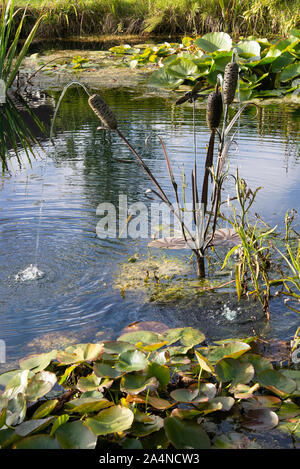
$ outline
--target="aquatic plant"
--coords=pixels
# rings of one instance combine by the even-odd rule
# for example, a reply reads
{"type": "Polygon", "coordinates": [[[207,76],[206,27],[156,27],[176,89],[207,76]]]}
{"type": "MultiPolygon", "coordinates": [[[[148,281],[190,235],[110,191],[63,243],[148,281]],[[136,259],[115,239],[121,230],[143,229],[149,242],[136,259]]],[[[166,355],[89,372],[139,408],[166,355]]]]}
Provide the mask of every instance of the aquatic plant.
{"type": "Polygon", "coordinates": [[[137,47],[121,46],[115,46],[109,50],[116,54],[122,55],[130,67],[149,66],[153,70],[149,83],[155,87],[165,87],[176,90],[182,85],[194,86],[199,81],[202,88],[215,86],[218,73],[223,73],[226,80],[225,66],[228,72],[231,67],[231,82],[232,80],[232,70],[237,75],[237,65],[227,65],[231,62],[233,50],[236,49],[239,58],[240,80],[239,92],[241,101],[257,98],[282,97],[300,88],[297,79],[300,73],[299,58],[300,30],[292,29],[287,38],[280,38],[273,40],[251,36],[235,41],[226,32],[216,32],[208,33],[201,37],[184,37],[181,43],[165,43],[153,46],[147,45],[137,47]]]}
{"type": "Polygon", "coordinates": [[[103,342],[74,344],[62,349],[23,358],[19,363],[19,368],[0,374],[0,385],[3,389],[0,401],[0,447],[4,449],[90,449],[99,448],[146,449],[263,448],[266,430],[271,436],[273,428],[286,437],[285,445],[294,448],[299,447],[300,438],[299,431],[299,371],[292,362],[288,343],[285,344],[284,353],[275,360],[263,355],[262,351],[269,347],[272,356],[272,341],[268,344],[254,337],[229,339],[206,344],[204,335],[201,330],[188,327],[170,329],[163,324],[156,324],[155,330],[146,323],[130,324],[118,339],[103,342]],[[248,433],[256,431],[255,442],[248,433]],[[285,360],[285,365],[278,366],[285,360]]]}
{"type": "Polygon", "coordinates": [[[8,169],[7,161],[10,157],[10,150],[13,150],[16,155],[19,164],[21,164],[19,153],[19,145],[25,152],[30,162],[30,154],[34,156],[32,145],[39,142],[34,134],[26,124],[19,112],[20,108],[26,111],[30,119],[37,125],[40,130],[45,131],[44,127],[24,100],[20,94],[20,84],[19,79],[20,67],[32,41],[41,20],[41,16],[36,22],[19,52],[18,51],[20,35],[26,15],[26,7],[13,36],[12,31],[15,21],[14,2],[11,0],[3,3],[2,14],[0,20],[0,81],[3,85],[2,94],[0,104],[0,157],[3,169],[8,169]]]}

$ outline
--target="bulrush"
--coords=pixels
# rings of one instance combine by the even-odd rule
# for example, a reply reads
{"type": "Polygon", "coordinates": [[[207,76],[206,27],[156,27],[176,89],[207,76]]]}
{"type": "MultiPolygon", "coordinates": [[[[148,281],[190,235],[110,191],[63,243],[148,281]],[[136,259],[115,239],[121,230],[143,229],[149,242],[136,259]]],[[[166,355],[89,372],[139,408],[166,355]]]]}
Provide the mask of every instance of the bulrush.
{"type": "Polygon", "coordinates": [[[223,90],[224,104],[229,105],[233,102],[234,99],[237,86],[238,78],[239,68],[238,64],[234,62],[231,62],[226,65],[224,73],[223,90]]]}
{"type": "Polygon", "coordinates": [[[115,116],[110,108],[100,95],[94,94],[94,95],[90,96],[88,100],[89,105],[97,116],[101,120],[105,127],[110,128],[108,129],[116,130],[118,126],[118,124],[115,116]]]}
{"type": "Polygon", "coordinates": [[[206,118],[207,124],[211,131],[212,130],[218,128],[220,123],[221,118],[223,109],[222,96],[219,90],[218,85],[216,85],[215,91],[214,91],[208,96],[207,107],[206,118]]]}

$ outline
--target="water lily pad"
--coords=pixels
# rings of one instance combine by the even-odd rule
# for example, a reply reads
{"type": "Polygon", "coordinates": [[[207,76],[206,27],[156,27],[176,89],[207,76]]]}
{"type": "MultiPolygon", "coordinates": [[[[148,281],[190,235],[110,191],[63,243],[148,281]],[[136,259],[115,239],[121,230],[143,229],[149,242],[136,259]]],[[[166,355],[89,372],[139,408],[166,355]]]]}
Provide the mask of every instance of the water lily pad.
{"type": "Polygon", "coordinates": [[[243,434],[235,432],[228,432],[230,433],[220,435],[213,440],[213,447],[219,449],[247,449],[251,446],[251,442],[248,437],[243,434]]]}
{"type": "Polygon", "coordinates": [[[223,32],[216,32],[203,35],[201,38],[197,38],[195,42],[198,47],[202,50],[207,53],[211,53],[217,50],[231,50],[232,46],[232,40],[228,34],[223,32]]]}
{"type": "Polygon", "coordinates": [[[46,435],[41,434],[39,435],[35,435],[27,437],[16,443],[13,446],[14,449],[61,449],[61,447],[57,440],[53,437],[46,435]]]}
{"type": "Polygon", "coordinates": [[[262,431],[269,430],[277,426],[279,421],[277,414],[273,411],[269,409],[256,409],[254,410],[249,410],[243,417],[242,423],[243,427],[248,429],[262,431]]]}
{"type": "Polygon", "coordinates": [[[238,341],[234,341],[236,342],[231,342],[217,347],[213,347],[209,349],[207,357],[212,364],[216,363],[222,359],[227,358],[237,358],[249,350],[250,350],[250,346],[246,343],[238,341]]]}
{"type": "Polygon", "coordinates": [[[164,425],[164,419],[159,416],[156,416],[152,415],[149,422],[134,422],[131,428],[131,433],[135,436],[140,437],[144,437],[152,433],[160,430],[164,425]]]}
{"type": "Polygon", "coordinates": [[[145,344],[153,344],[157,343],[161,341],[161,337],[159,334],[149,331],[142,331],[138,330],[140,331],[135,331],[126,333],[121,335],[118,339],[118,341],[123,341],[128,342],[134,344],[141,342],[145,344]]]}
{"type": "Polygon", "coordinates": [[[185,81],[184,80],[184,79],[174,75],[173,73],[168,71],[169,70],[165,67],[155,71],[151,76],[149,83],[150,86],[159,87],[165,87],[176,88],[185,81]]]}
{"type": "Polygon", "coordinates": [[[184,79],[195,76],[198,76],[198,69],[196,64],[191,60],[187,58],[178,57],[176,60],[171,63],[168,67],[168,72],[173,74],[176,77],[182,78],[184,79]]]}
{"type": "Polygon", "coordinates": [[[209,399],[206,395],[202,396],[199,395],[199,391],[198,388],[180,388],[171,392],[170,395],[175,401],[185,403],[192,403],[194,404],[203,402],[207,402],[209,399]]]}
{"type": "Polygon", "coordinates": [[[144,353],[141,352],[137,350],[133,351],[130,351],[120,354],[118,364],[117,362],[116,369],[120,371],[125,371],[127,372],[144,370],[147,366],[148,365],[148,361],[144,353]]]}
{"type": "Polygon", "coordinates": [[[176,417],[166,417],[164,425],[165,431],[168,438],[172,445],[177,449],[209,449],[211,445],[209,437],[199,424],[193,422],[181,420],[176,417]]]}
{"type": "Polygon", "coordinates": [[[134,419],[134,415],[132,411],[128,408],[118,405],[102,411],[96,418],[88,418],[86,421],[87,426],[90,428],[95,435],[105,435],[110,433],[121,432],[126,430],[130,428],[132,424],[134,419]]]}
{"type": "Polygon", "coordinates": [[[78,398],[68,402],[64,405],[64,410],[69,413],[77,413],[82,414],[101,411],[101,409],[109,407],[113,405],[113,403],[104,398],[103,399],[95,398],[78,398]]]}
{"type": "Polygon", "coordinates": [[[39,431],[40,431],[47,427],[55,418],[56,417],[52,416],[44,419],[40,419],[28,420],[23,422],[15,427],[15,430],[18,435],[23,437],[28,436],[33,433],[39,431]]]}
{"type": "Polygon", "coordinates": [[[68,422],[61,425],[57,430],[55,435],[60,444],[63,449],[94,449],[96,445],[97,441],[97,436],[85,425],[83,421],[79,420],[78,421],[68,422]]]}
{"type": "Polygon", "coordinates": [[[207,358],[202,355],[196,350],[195,349],[195,354],[201,369],[206,371],[209,373],[214,374],[214,368],[207,358]]]}
{"type": "Polygon", "coordinates": [[[298,62],[297,62],[287,66],[281,73],[280,76],[281,81],[284,82],[288,81],[295,78],[300,75],[300,63],[298,62]]]}
{"type": "Polygon", "coordinates": [[[19,360],[20,368],[23,369],[27,369],[31,370],[35,373],[43,370],[49,365],[51,361],[56,359],[57,353],[56,349],[50,352],[32,356],[24,359],[19,360]]]}
{"type": "Polygon", "coordinates": [[[57,381],[56,375],[54,373],[46,371],[41,371],[36,374],[29,380],[28,385],[26,391],[26,399],[30,401],[35,401],[47,394],[53,387],[57,381]]]}
{"type": "Polygon", "coordinates": [[[246,41],[242,41],[237,44],[237,48],[239,56],[246,58],[253,57],[260,57],[261,48],[260,44],[256,41],[252,40],[248,40],[246,41]]]}
{"type": "Polygon", "coordinates": [[[147,375],[148,377],[152,376],[156,378],[159,382],[162,387],[166,387],[169,384],[170,380],[170,372],[168,367],[154,362],[153,363],[149,363],[149,365],[147,369],[147,375]]]}
{"type": "Polygon", "coordinates": [[[95,362],[93,368],[95,375],[99,377],[115,379],[121,376],[122,376],[122,372],[109,364],[100,362],[95,362]]]}
{"type": "Polygon", "coordinates": [[[236,359],[230,358],[226,358],[221,360],[216,364],[215,369],[219,379],[223,382],[231,382],[233,386],[240,383],[246,384],[252,380],[254,376],[254,368],[251,363],[243,362],[236,359]]]}
{"type": "Polygon", "coordinates": [[[80,377],[77,382],[77,388],[81,391],[83,392],[97,390],[99,387],[101,380],[101,378],[97,376],[96,375],[95,373],[91,373],[91,374],[85,377],[80,377]]]}
{"type": "Polygon", "coordinates": [[[93,344],[87,343],[89,344],[80,344],[72,346],[67,347],[64,351],[59,351],[57,355],[58,361],[64,364],[69,364],[78,363],[84,361],[93,361],[97,359],[104,351],[104,347],[103,343],[99,344],[93,344]]]}
{"type": "Polygon", "coordinates": [[[118,355],[129,350],[134,350],[136,346],[132,343],[126,342],[119,340],[117,341],[111,341],[103,342],[104,346],[104,349],[105,353],[110,354],[116,354],[118,355]]]}
{"type": "Polygon", "coordinates": [[[32,419],[40,419],[47,416],[48,415],[52,412],[58,403],[59,402],[58,399],[52,399],[54,400],[49,400],[40,405],[36,411],[34,413],[32,417],[32,419]]]}
{"type": "Polygon", "coordinates": [[[258,374],[258,380],[260,385],[270,390],[276,394],[280,397],[285,397],[290,394],[294,392],[296,388],[296,382],[293,380],[284,376],[284,375],[279,372],[275,370],[269,370],[267,369],[258,374]]]}
{"type": "Polygon", "coordinates": [[[283,402],[278,397],[266,395],[254,395],[247,399],[244,403],[243,401],[242,406],[245,411],[258,409],[261,408],[269,408],[274,410],[278,410],[283,402]]]}
{"type": "Polygon", "coordinates": [[[148,389],[152,392],[159,387],[158,381],[153,377],[150,378],[145,375],[146,374],[136,373],[125,374],[121,379],[120,387],[121,391],[126,392],[130,394],[137,394],[143,391],[148,389]]]}
{"type": "Polygon", "coordinates": [[[280,420],[288,419],[293,418],[299,415],[300,415],[300,408],[296,403],[289,399],[286,399],[282,404],[279,411],[278,410],[277,414],[280,420]]]}
{"type": "Polygon", "coordinates": [[[148,398],[148,404],[154,408],[158,410],[165,410],[173,406],[174,404],[165,399],[163,399],[159,397],[149,395],[148,398]]]}

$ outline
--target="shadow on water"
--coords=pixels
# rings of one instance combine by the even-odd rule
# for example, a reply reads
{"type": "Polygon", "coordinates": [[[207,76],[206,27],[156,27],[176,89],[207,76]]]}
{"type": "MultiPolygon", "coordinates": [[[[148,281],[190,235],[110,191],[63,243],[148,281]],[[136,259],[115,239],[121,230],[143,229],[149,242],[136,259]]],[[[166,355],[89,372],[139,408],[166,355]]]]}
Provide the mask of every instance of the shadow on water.
{"type": "MultiPolygon", "coordinates": [[[[290,339],[295,332],[298,316],[284,307],[282,300],[274,299],[271,303],[271,321],[267,324],[259,306],[246,301],[237,302],[233,286],[220,292],[202,294],[176,301],[153,301],[153,293],[143,289],[130,289],[122,291],[117,286],[116,281],[124,263],[138,253],[140,259],[145,259],[149,254],[147,247],[148,239],[99,239],[96,234],[96,226],[100,219],[96,212],[99,203],[108,202],[118,207],[120,194],[127,195],[128,205],[141,201],[150,209],[151,202],[143,194],[150,185],[146,176],[136,164],[122,164],[113,158],[131,158],[127,149],[113,132],[97,130],[99,122],[88,106],[86,94],[77,89],[70,89],[62,101],[54,129],[55,148],[44,138],[43,145],[48,155],[46,177],[43,159],[16,171],[13,176],[3,175],[0,193],[0,308],[1,338],[6,341],[8,360],[14,360],[33,350],[44,350],[46,346],[59,347],[65,343],[116,337],[128,323],[142,320],[163,322],[171,327],[188,326],[199,327],[211,339],[258,334],[264,337],[290,339]],[[44,203],[40,232],[39,266],[46,276],[34,282],[16,282],[15,274],[33,263],[40,203],[44,203]]],[[[275,105],[263,107],[257,119],[254,111],[250,109],[241,119],[239,133],[239,148],[230,152],[230,168],[233,173],[237,166],[250,187],[264,186],[256,201],[255,210],[270,224],[281,223],[287,208],[299,209],[299,170],[297,143],[299,117],[297,108],[275,105]]],[[[163,137],[171,159],[176,179],[181,180],[183,169],[189,175],[193,165],[192,130],[192,108],[187,106],[180,108],[174,106],[172,100],[143,95],[140,90],[120,89],[101,93],[117,116],[121,130],[143,156],[153,173],[159,177],[168,195],[173,197],[162,151],[157,138],[151,138],[147,147],[144,139],[152,133],[163,137]]],[[[209,137],[205,121],[205,102],[197,106],[197,147],[204,156],[209,137]]],[[[179,252],[168,256],[182,259],[185,264],[190,265],[189,255],[179,252]]],[[[50,98],[57,102],[60,94],[50,91],[50,98]]],[[[229,184],[225,189],[229,193],[234,189],[229,184]]],[[[192,265],[189,278],[194,276],[192,265]]],[[[203,168],[198,168],[201,179],[203,168]]],[[[152,255],[160,254],[152,249],[152,255]]]]}

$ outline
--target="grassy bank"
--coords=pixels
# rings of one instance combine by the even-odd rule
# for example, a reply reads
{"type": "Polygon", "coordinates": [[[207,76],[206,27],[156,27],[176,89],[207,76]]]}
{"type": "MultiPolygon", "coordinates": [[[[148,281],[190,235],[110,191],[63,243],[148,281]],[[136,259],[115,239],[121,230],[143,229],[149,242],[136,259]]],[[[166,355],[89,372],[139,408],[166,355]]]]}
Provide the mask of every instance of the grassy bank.
{"type": "MultiPolygon", "coordinates": [[[[251,34],[268,35],[286,35],[290,29],[299,25],[300,18],[299,9],[296,2],[280,0],[175,0],[171,2],[167,0],[62,0],[49,1],[31,0],[27,20],[27,32],[42,12],[44,17],[37,33],[37,38],[61,38],[69,36],[111,34],[158,34],[162,35],[201,34],[212,31],[225,31],[235,35],[247,35],[251,34]]],[[[27,4],[27,0],[16,0],[14,5],[22,9],[27,4]]]]}

